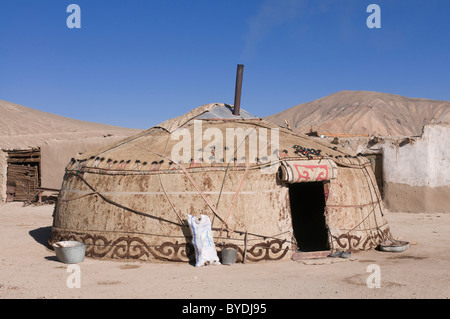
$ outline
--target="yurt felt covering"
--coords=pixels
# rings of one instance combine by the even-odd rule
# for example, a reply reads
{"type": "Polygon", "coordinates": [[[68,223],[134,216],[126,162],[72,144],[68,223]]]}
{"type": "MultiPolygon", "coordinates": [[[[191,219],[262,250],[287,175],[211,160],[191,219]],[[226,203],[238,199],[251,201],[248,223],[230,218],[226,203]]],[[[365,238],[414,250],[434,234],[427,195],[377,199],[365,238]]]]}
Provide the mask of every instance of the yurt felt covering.
{"type": "MultiPolygon", "coordinates": [[[[311,174],[312,180],[323,182],[326,199],[325,216],[331,250],[365,250],[373,248],[390,236],[389,227],[384,217],[380,195],[369,163],[366,158],[357,156],[331,144],[311,139],[257,118],[233,116],[218,118],[214,114],[225,114],[231,107],[221,104],[206,104],[180,117],[167,121],[144,132],[114,145],[80,156],[69,163],[55,211],[50,243],[60,240],[78,240],[87,244],[87,257],[150,260],[188,261],[194,259],[194,251],[186,219],[188,214],[198,216],[205,213],[211,220],[215,243],[218,250],[228,247],[238,248],[238,262],[289,259],[298,247],[293,233],[288,184],[292,181],[279,178],[284,175],[277,170],[263,171],[270,165],[260,159],[251,159],[248,147],[243,151],[244,157],[230,161],[217,157],[219,148],[226,157],[226,145],[217,144],[209,161],[192,158],[191,163],[177,163],[171,159],[171,151],[179,140],[170,137],[181,128],[187,129],[193,137],[196,123],[201,118],[202,129],[217,128],[226,136],[226,128],[243,129],[247,132],[262,129],[276,129],[279,136],[278,148],[267,145],[268,155],[276,154],[276,160],[270,163],[277,168],[291,164],[310,167],[325,165],[331,174],[311,174]],[[221,107],[222,111],[205,116],[208,111],[221,107]]],[[[244,142],[234,150],[237,155],[239,147],[246,147],[244,142]]],[[[199,145],[192,141],[192,149],[199,145]]],[[[208,150],[199,154],[210,154],[208,150]]]]}

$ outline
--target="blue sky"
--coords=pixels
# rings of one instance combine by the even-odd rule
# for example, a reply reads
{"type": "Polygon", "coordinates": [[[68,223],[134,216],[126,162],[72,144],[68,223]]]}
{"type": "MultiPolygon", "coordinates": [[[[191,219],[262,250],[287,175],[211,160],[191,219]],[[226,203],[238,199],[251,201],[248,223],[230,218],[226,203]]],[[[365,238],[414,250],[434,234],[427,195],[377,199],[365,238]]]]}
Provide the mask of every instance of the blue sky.
{"type": "Polygon", "coordinates": [[[245,64],[241,107],[255,115],[263,117],[342,90],[367,90],[440,100],[450,100],[450,0],[369,0],[260,0],[230,0],[226,1],[204,0],[121,0],[26,0],[0,0],[0,99],[72,118],[126,127],[145,129],[203,104],[218,102],[233,104],[237,64],[245,64]],[[81,29],[71,29],[66,26],[67,6],[73,3],[81,7],[81,29]],[[369,29],[366,24],[368,5],[374,3],[381,7],[381,29],[369,29]]]}

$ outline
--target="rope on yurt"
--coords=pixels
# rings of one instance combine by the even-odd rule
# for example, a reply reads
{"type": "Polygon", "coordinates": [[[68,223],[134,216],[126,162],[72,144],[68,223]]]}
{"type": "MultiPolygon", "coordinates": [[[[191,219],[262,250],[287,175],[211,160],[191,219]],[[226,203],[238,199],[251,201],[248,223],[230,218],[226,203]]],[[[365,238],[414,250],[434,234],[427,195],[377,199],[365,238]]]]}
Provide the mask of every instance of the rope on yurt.
{"type": "MultiPolygon", "coordinates": [[[[188,223],[182,219],[176,210],[173,204],[165,190],[164,186],[161,179],[161,174],[158,174],[158,178],[160,183],[160,185],[170,205],[177,216],[181,222],[184,226],[189,227],[188,223]]],[[[164,152],[166,151],[168,143],[169,143],[169,139],[168,137],[166,144],[165,149],[164,147],[164,152]]],[[[169,135],[168,136],[169,138],[169,135]]]]}
{"type": "MultiPolygon", "coordinates": [[[[180,167],[208,205],[213,212],[226,227],[226,229],[232,232],[249,235],[265,239],[278,239],[277,237],[290,232],[290,231],[283,232],[272,236],[249,233],[248,231],[234,230],[230,229],[226,221],[222,219],[213,206],[204,195],[188,172],[183,166],[176,163],[169,158],[135,144],[131,144],[134,146],[150,152],[169,160],[180,167]]],[[[93,195],[97,195],[110,204],[139,215],[170,223],[180,227],[185,226],[185,223],[176,211],[175,208],[169,199],[160,179],[161,185],[165,194],[176,214],[183,224],[179,224],[173,221],[134,210],[118,203],[106,197],[97,191],[81,176],[72,172],[72,174],[81,179],[93,192],[79,197],[83,197],[93,195]]],[[[147,134],[148,130],[134,137],[129,138],[114,146],[100,152],[96,156],[116,148],[122,145],[136,140],[147,134]]],[[[226,168],[217,204],[218,205],[226,178],[227,173],[231,164],[230,162],[226,168]]],[[[271,128],[267,126],[261,125],[258,123],[251,123],[255,126],[252,131],[256,129],[257,126],[271,128]]],[[[242,142],[245,143],[245,141],[251,133],[251,131],[242,142]]],[[[293,242],[285,239],[284,242],[292,243],[293,242]]],[[[73,198],[65,201],[74,200],[78,198],[73,198]]],[[[239,148],[237,146],[235,153],[236,154],[239,148]]],[[[178,127],[184,126],[188,121],[178,127]]],[[[213,228],[213,230],[220,230],[217,228],[213,228]]],[[[223,230],[223,225],[221,230],[223,230]]]]}
{"type": "MultiPolygon", "coordinates": [[[[250,160],[249,158],[249,162],[244,173],[239,186],[234,197],[231,205],[228,211],[228,213],[225,219],[225,223],[229,220],[228,219],[230,215],[236,199],[240,191],[242,185],[250,166],[250,160]]],[[[243,144],[245,149],[245,142],[253,131],[255,131],[257,126],[255,123],[255,125],[251,131],[245,137],[241,143],[236,149],[233,155],[236,156],[239,149],[243,144]]],[[[222,181],[221,189],[219,195],[219,196],[216,208],[218,205],[223,189],[223,188],[225,181],[225,177],[227,174],[231,163],[229,162],[225,170],[224,178],[222,181]]],[[[221,228],[220,235],[221,237],[223,232],[224,227],[224,223],[221,228]]]]}
{"type": "Polygon", "coordinates": [[[355,164],[350,164],[339,161],[334,160],[338,165],[350,168],[361,169],[363,169],[371,165],[369,164],[371,163],[355,164]]]}
{"type": "MultiPolygon", "coordinates": [[[[172,224],[180,227],[185,226],[166,219],[142,212],[133,209],[120,204],[106,197],[99,192],[94,189],[83,177],[78,174],[70,173],[80,179],[84,183],[94,192],[81,196],[84,197],[90,195],[97,195],[105,201],[110,204],[131,212],[142,216],[147,217],[172,224]]],[[[253,233],[241,230],[234,230],[235,233],[243,234],[247,233],[249,235],[265,239],[278,239],[277,237],[289,232],[291,231],[286,231],[272,236],[253,233]]],[[[161,235],[157,235],[163,237],[178,237],[180,236],[161,235]]],[[[219,231],[221,228],[212,228],[212,230],[219,231]]],[[[102,230],[102,232],[117,232],[115,231],[110,231],[102,230]]],[[[285,240],[285,242],[291,243],[291,241],[285,240]]],[[[76,198],[67,200],[67,201],[74,200],[76,198]]],[[[147,233],[138,233],[141,234],[149,234],[147,233]]],[[[129,233],[135,233],[134,231],[129,233]]]]}
{"type": "Polygon", "coordinates": [[[98,193],[96,192],[92,192],[87,194],[86,194],[72,198],[68,199],[59,199],[59,202],[67,202],[83,198],[89,196],[94,195],[98,195],[98,193]]]}
{"type": "Polygon", "coordinates": [[[88,186],[93,192],[93,193],[87,195],[91,195],[96,194],[100,197],[105,201],[112,205],[116,206],[125,210],[135,213],[135,214],[147,217],[161,221],[167,222],[181,227],[182,225],[172,221],[159,217],[155,216],[135,210],[129,207],[127,207],[112,200],[106,197],[102,194],[94,189],[80,174],[77,174],[71,173],[78,178],[88,186]]]}
{"type": "MultiPolygon", "coordinates": [[[[365,175],[367,184],[367,178],[369,179],[376,196],[378,200],[374,201],[371,190],[370,193],[372,199],[372,203],[364,205],[357,205],[353,206],[362,208],[362,206],[368,206],[373,203],[372,209],[367,215],[367,216],[362,219],[360,223],[359,223],[345,234],[348,234],[354,230],[373,214],[374,214],[375,228],[378,235],[382,238],[385,238],[396,241],[387,235],[381,232],[380,228],[376,220],[375,209],[378,204],[383,217],[381,204],[381,200],[379,197],[369,173],[368,170],[370,163],[364,163],[359,165],[360,168],[365,170],[365,175]]],[[[369,240],[376,246],[377,245],[373,240],[369,233],[368,235],[369,240]]],[[[335,205],[333,207],[343,206],[341,205],[335,205]]],[[[370,228],[370,224],[368,229],[374,229],[370,228]]],[[[370,186],[368,183],[369,189],[370,190],[370,186]]],[[[357,159],[359,163],[359,158],[357,158],[357,159]]],[[[368,232],[367,228],[365,232],[368,232]]]]}
{"type": "Polygon", "coordinates": [[[160,182],[161,187],[165,195],[165,196],[173,210],[182,224],[186,227],[190,227],[189,226],[186,221],[183,220],[178,213],[175,208],[172,202],[169,198],[167,193],[166,192],[161,179],[161,174],[158,174],[158,178],[160,182]]]}
{"type": "MultiPolygon", "coordinates": [[[[183,166],[176,163],[169,158],[163,155],[134,144],[134,146],[153,153],[163,158],[165,158],[173,162],[183,170],[183,171],[197,190],[213,212],[225,226],[226,230],[233,232],[244,233],[243,231],[239,231],[231,229],[228,225],[226,221],[221,218],[214,207],[207,199],[203,193],[198,187],[193,179],[187,170],[183,166]]],[[[251,233],[248,233],[248,231],[244,231],[248,234],[253,236],[260,237],[266,239],[268,238],[277,239],[276,237],[284,234],[288,232],[285,232],[272,236],[268,236],[251,233]]],[[[230,162],[226,168],[225,175],[222,184],[221,190],[219,195],[219,199],[220,198],[225,180],[225,177],[229,167],[230,167],[230,162]]],[[[252,131],[248,134],[241,144],[242,145],[248,137],[256,128],[257,124],[254,124],[255,126],[252,131]]],[[[245,177],[246,173],[245,172],[241,182],[242,183],[245,177]]],[[[238,150],[240,145],[236,148],[235,155],[238,150]]],[[[224,228],[222,225],[221,232],[224,228]]],[[[217,228],[213,230],[218,230],[217,228]]],[[[249,164],[247,168],[250,166],[249,164]]],[[[267,144],[266,147],[267,149],[267,144]]],[[[230,210],[231,212],[231,207],[230,210]]]]}
{"type": "MultiPolygon", "coordinates": [[[[108,230],[98,230],[94,229],[84,230],[83,231],[66,228],[58,228],[58,229],[69,232],[79,234],[88,232],[107,233],[116,233],[131,234],[151,236],[162,237],[177,238],[181,239],[186,238],[186,236],[174,235],[159,234],[143,232],[133,231],[126,231],[120,230],[122,231],[108,230]]],[[[245,234],[250,235],[256,237],[263,238],[264,240],[269,239],[279,239],[277,237],[290,232],[288,231],[271,236],[257,234],[253,233],[249,233],[245,231],[235,231],[235,232],[245,236],[245,234]]],[[[246,239],[231,238],[231,240],[243,241],[246,239]]],[[[161,245],[159,244],[157,245],[149,245],[149,247],[157,247],[161,245]]],[[[221,228],[214,228],[213,226],[212,230],[217,231],[221,228]]],[[[257,240],[255,239],[249,239],[248,242],[257,240]]],[[[283,240],[286,242],[291,243],[291,241],[283,240]]]]}
{"type": "Polygon", "coordinates": [[[147,149],[137,145],[133,144],[134,146],[153,153],[161,157],[171,161],[182,169],[182,170],[191,182],[212,211],[222,222],[226,224],[228,230],[228,228],[229,228],[225,221],[219,216],[215,208],[206,197],[204,194],[197,185],[190,174],[189,173],[183,166],[175,162],[169,158],[163,155],[153,151],[147,149]]]}
{"type": "Polygon", "coordinates": [[[376,203],[372,203],[360,205],[327,205],[327,209],[329,207],[336,207],[341,208],[339,207],[344,207],[349,208],[347,207],[356,208],[361,208],[367,206],[372,206],[372,211],[365,217],[361,220],[361,222],[351,229],[345,234],[347,234],[354,230],[367,218],[373,213],[377,203],[375,202],[376,203]]]}
{"type": "MultiPolygon", "coordinates": [[[[369,171],[368,170],[369,165],[363,165],[365,171],[366,181],[369,180],[376,197],[379,208],[382,216],[384,216],[382,207],[381,205],[382,201],[380,197],[378,195],[377,188],[373,182],[369,171]]],[[[376,215],[375,213],[374,216],[374,220],[376,227],[377,234],[382,238],[386,237],[385,236],[381,230],[377,222],[376,215]]],[[[372,192],[370,191],[370,194],[373,200],[372,192]]],[[[369,182],[367,182],[369,187],[369,191],[370,187],[369,182]]],[[[371,163],[367,162],[363,164],[369,164],[371,163]]],[[[359,162],[359,158],[357,158],[358,164],[359,162]]],[[[375,210],[375,205],[373,211],[374,212],[375,210]]]]}
{"type": "MultiPolygon", "coordinates": [[[[288,135],[293,135],[303,140],[307,140],[310,138],[302,134],[299,134],[291,130],[282,127],[275,124],[273,124],[273,126],[267,124],[269,123],[262,121],[257,123],[252,123],[253,125],[265,128],[269,128],[270,129],[274,128],[274,127],[279,129],[285,133],[290,134],[288,135]]],[[[314,143],[322,146],[335,152],[340,152],[338,153],[347,154],[343,150],[330,148],[330,145],[328,145],[317,139],[318,140],[314,140],[314,143]]],[[[249,124],[244,121],[238,120],[236,120],[236,122],[240,123],[249,124]]]]}
{"type": "MultiPolygon", "coordinates": [[[[376,204],[377,204],[374,200],[372,195],[372,191],[370,190],[370,186],[368,183],[368,188],[371,198],[372,209],[364,218],[363,211],[363,207],[370,206],[368,205],[360,206],[361,223],[357,224],[359,225],[363,224],[363,230],[365,231],[370,242],[376,246],[370,233],[368,231],[372,229],[370,223],[370,217],[373,213],[375,219],[376,217],[375,212],[376,204]],[[365,226],[364,223],[367,219],[368,227],[365,226]]],[[[361,166],[361,164],[358,158],[356,158],[360,167],[365,168],[364,162],[361,166]]],[[[352,163],[351,159],[347,158],[346,158],[349,163],[347,164],[350,165],[354,165],[354,163],[352,163]]],[[[378,225],[376,225],[376,229],[378,233],[378,225]]],[[[367,176],[365,176],[366,181],[367,183],[367,176]]],[[[363,173],[363,175],[367,175],[364,172],[363,173]]]]}
{"type": "MultiPolygon", "coordinates": [[[[245,171],[243,175],[240,183],[238,188],[232,201],[232,203],[228,211],[228,213],[225,219],[225,222],[227,222],[230,215],[236,199],[239,193],[244,180],[250,166],[250,162],[247,166],[245,171]]],[[[222,225],[221,232],[220,231],[220,235],[221,237],[223,232],[224,226],[225,225],[222,225]]]]}
{"type": "MultiPolygon", "coordinates": [[[[375,222],[376,231],[379,235],[379,229],[378,225],[376,221],[376,213],[375,215],[376,204],[374,204],[372,211],[366,216],[369,217],[373,214],[373,215],[375,222]]],[[[367,179],[370,179],[370,175],[368,173],[367,168],[365,168],[365,177],[368,188],[372,201],[373,202],[374,198],[373,200],[372,190],[370,189],[370,185],[367,179]]],[[[366,227],[366,232],[371,243],[375,246],[379,245],[375,242],[368,229],[366,227]]],[[[369,229],[371,229],[370,224],[370,218],[367,218],[369,229]]],[[[361,214],[362,212],[362,207],[361,209],[361,214]]],[[[373,184],[372,187],[373,189],[373,184]]]]}
{"type": "MultiPolygon", "coordinates": [[[[223,190],[225,182],[228,173],[229,163],[225,169],[224,174],[222,181],[222,182],[215,207],[218,208],[219,206],[219,204],[223,190]]],[[[212,225],[214,222],[215,214],[212,221],[212,225]]]]}
{"type": "MultiPolygon", "coordinates": [[[[344,234],[347,235],[353,231],[362,224],[374,213],[374,217],[376,225],[376,230],[378,234],[383,238],[382,234],[380,235],[380,229],[376,221],[375,209],[377,204],[381,206],[381,201],[377,194],[377,201],[374,201],[372,194],[370,190],[370,186],[368,183],[370,194],[372,199],[371,203],[359,205],[327,205],[327,207],[358,207],[360,208],[368,206],[372,206],[372,210],[364,217],[363,216],[360,222],[351,229],[344,234]]],[[[358,157],[357,159],[359,166],[352,163],[348,163],[338,162],[344,166],[354,168],[358,168],[365,169],[365,178],[369,177],[373,187],[374,187],[373,183],[367,170],[368,165],[365,165],[368,163],[360,163],[358,157]]],[[[368,232],[368,229],[364,229],[368,235],[368,239],[376,246],[372,238],[368,232]]],[[[331,237],[336,240],[336,237],[331,235],[330,232],[331,237]]],[[[373,229],[369,225],[369,229],[373,229]]]]}
{"type": "MultiPolygon", "coordinates": [[[[227,215],[225,219],[225,222],[227,222],[230,215],[236,199],[240,191],[240,190],[250,166],[250,160],[249,158],[249,162],[246,168],[238,188],[232,202],[227,215]]],[[[247,134],[241,143],[236,149],[234,153],[235,157],[239,149],[243,144],[245,148],[245,142],[257,127],[269,128],[271,128],[267,126],[259,123],[251,123],[254,125],[252,130],[247,134]]],[[[231,164],[229,162],[226,168],[220,191],[216,207],[218,207],[219,202],[220,200],[223,187],[228,170],[231,164]]],[[[220,236],[222,236],[224,225],[222,225],[220,232],[220,236]]],[[[247,241],[248,230],[245,233],[245,241],[247,241]]],[[[264,152],[267,148],[268,146],[267,142],[264,149],[264,152]]],[[[290,231],[275,235],[278,236],[288,232],[290,231]]],[[[241,122],[247,124],[249,124],[247,122],[237,121],[235,122],[241,122]]],[[[265,238],[269,238],[264,236],[263,236],[265,238]]],[[[233,230],[230,231],[233,232],[233,230]]],[[[251,234],[254,235],[256,234],[251,234]]]]}
{"type": "Polygon", "coordinates": [[[364,207],[371,206],[378,204],[378,203],[376,200],[375,202],[371,202],[366,204],[352,205],[327,205],[327,207],[345,208],[360,208],[364,207]]]}
{"type": "MultiPolygon", "coordinates": [[[[248,171],[250,166],[250,160],[249,158],[249,162],[246,167],[245,171],[241,180],[238,188],[236,192],[231,205],[228,211],[228,213],[225,219],[227,222],[230,215],[236,199],[239,193],[248,171]]],[[[241,143],[236,149],[234,155],[235,156],[242,145],[246,146],[245,142],[251,134],[255,131],[257,126],[267,128],[269,127],[262,125],[258,123],[252,123],[254,126],[252,130],[247,134],[241,143]]],[[[266,151],[268,147],[268,145],[266,142],[265,148],[259,151],[266,151]]],[[[220,234],[220,236],[222,236],[223,230],[224,227],[222,226],[220,234]]],[[[226,168],[226,172],[227,172],[230,165],[230,163],[229,162],[226,168]]],[[[221,192],[223,188],[223,184],[225,180],[225,177],[222,183],[221,192]]],[[[242,122],[240,121],[235,121],[238,122],[242,122]]],[[[220,199],[220,194],[219,196],[220,199]]]]}
{"type": "MultiPolygon", "coordinates": [[[[379,197],[377,192],[376,191],[374,183],[373,185],[373,180],[370,178],[369,179],[375,192],[380,208],[380,209],[382,216],[384,216],[381,205],[381,200],[379,197]]],[[[396,242],[396,240],[390,236],[386,234],[385,234],[379,230],[378,235],[379,234],[381,238],[385,238],[390,240],[394,242],[396,242]]],[[[369,176],[370,177],[370,173],[368,171],[367,167],[365,167],[366,172],[369,176]]],[[[379,229],[378,226],[378,224],[376,222],[376,215],[374,219],[377,225],[377,229],[379,229]]]]}
{"type": "MultiPolygon", "coordinates": [[[[356,225],[351,229],[350,229],[345,233],[341,235],[347,235],[354,231],[357,228],[373,213],[376,206],[374,206],[376,205],[372,206],[372,211],[365,217],[356,225]]],[[[337,240],[337,237],[332,235],[330,232],[330,236],[335,240],[337,240]]],[[[370,237],[369,235],[368,237],[370,237]]]]}
{"type": "MultiPolygon", "coordinates": [[[[224,177],[222,181],[221,189],[219,193],[217,202],[214,209],[211,204],[209,204],[207,200],[206,202],[212,211],[213,211],[214,215],[212,222],[213,225],[214,221],[214,217],[218,217],[220,221],[224,222],[223,221],[216,211],[218,207],[222,192],[223,188],[230,164],[229,162],[225,170],[224,177]]],[[[178,129],[184,126],[188,123],[193,119],[208,111],[205,111],[192,117],[188,119],[183,123],[178,125],[177,128],[178,129]]],[[[179,165],[173,161],[172,162],[181,167],[183,171],[189,179],[189,175],[187,171],[180,165],[179,165]]],[[[173,131],[174,130],[170,131],[164,128],[163,129],[169,133],[169,137],[173,131]]],[[[201,191],[196,187],[195,182],[194,185],[202,196],[203,198],[203,195],[201,191]]],[[[160,154],[156,154],[162,157],[164,157],[164,156],[160,154]]],[[[166,146],[165,151],[166,149],[168,144],[168,140],[166,146]]],[[[168,197],[166,198],[170,201],[168,197]]],[[[190,178],[191,182],[193,181],[190,178]]],[[[228,230],[228,225],[227,228],[228,230]]]]}

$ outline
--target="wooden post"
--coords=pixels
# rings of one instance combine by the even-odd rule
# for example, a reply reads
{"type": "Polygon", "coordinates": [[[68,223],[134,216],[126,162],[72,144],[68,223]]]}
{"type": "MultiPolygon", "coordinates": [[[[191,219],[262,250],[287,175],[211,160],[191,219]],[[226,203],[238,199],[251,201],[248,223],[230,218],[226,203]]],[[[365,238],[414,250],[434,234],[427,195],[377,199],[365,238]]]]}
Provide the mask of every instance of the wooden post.
{"type": "Polygon", "coordinates": [[[247,246],[247,239],[248,231],[245,232],[244,243],[244,247],[243,260],[243,264],[247,263],[246,262],[247,246]]]}

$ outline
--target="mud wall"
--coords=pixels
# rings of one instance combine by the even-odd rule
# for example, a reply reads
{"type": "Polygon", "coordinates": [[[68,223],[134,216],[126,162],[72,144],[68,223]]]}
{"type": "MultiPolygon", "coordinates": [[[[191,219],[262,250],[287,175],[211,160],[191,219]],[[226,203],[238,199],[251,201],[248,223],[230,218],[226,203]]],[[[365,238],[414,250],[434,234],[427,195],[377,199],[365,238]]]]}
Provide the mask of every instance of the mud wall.
{"type": "Polygon", "coordinates": [[[392,211],[423,212],[450,212],[450,147],[450,125],[426,125],[422,136],[409,143],[403,145],[389,142],[382,144],[384,159],[383,163],[385,187],[385,201],[388,208],[392,211]]]}
{"type": "Polygon", "coordinates": [[[358,153],[369,154],[383,154],[383,198],[385,206],[391,211],[408,212],[450,212],[450,147],[450,126],[446,124],[425,125],[422,137],[380,137],[376,143],[371,143],[371,137],[361,138],[350,138],[340,139],[341,145],[358,153]]]}
{"type": "Polygon", "coordinates": [[[123,139],[123,136],[113,136],[111,137],[100,137],[71,140],[49,140],[41,145],[41,187],[57,189],[60,189],[62,184],[65,172],[65,168],[69,163],[71,159],[85,152],[91,151],[110,144],[114,144],[123,139]]]}

